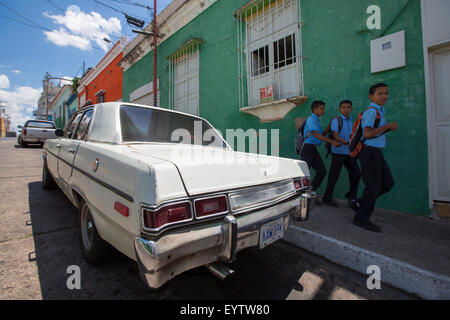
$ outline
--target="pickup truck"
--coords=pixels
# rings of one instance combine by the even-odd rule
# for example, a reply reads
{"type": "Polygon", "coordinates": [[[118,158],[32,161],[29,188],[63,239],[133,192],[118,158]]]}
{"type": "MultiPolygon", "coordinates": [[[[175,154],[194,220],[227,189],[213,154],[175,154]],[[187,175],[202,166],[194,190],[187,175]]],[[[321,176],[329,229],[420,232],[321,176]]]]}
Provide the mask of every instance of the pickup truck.
{"type": "Polygon", "coordinates": [[[44,145],[43,158],[42,187],[47,189],[59,186],[71,202],[78,208],[81,256],[90,264],[105,263],[111,246],[137,262],[142,280],[151,288],[158,288],[182,272],[204,265],[215,275],[223,279],[234,271],[226,264],[235,261],[237,252],[249,247],[263,248],[282,238],[291,220],[307,220],[316,197],[310,183],[310,174],[307,164],[302,161],[234,151],[206,119],[166,109],[121,102],[110,102],[79,109],[71,118],[61,138],[47,140],[44,145]]]}
{"type": "Polygon", "coordinates": [[[18,138],[18,142],[22,147],[26,147],[31,143],[35,144],[39,144],[42,146],[47,139],[53,139],[58,137],[54,132],[58,130],[55,125],[53,121],[33,120],[28,120],[23,127],[18,138]]]}

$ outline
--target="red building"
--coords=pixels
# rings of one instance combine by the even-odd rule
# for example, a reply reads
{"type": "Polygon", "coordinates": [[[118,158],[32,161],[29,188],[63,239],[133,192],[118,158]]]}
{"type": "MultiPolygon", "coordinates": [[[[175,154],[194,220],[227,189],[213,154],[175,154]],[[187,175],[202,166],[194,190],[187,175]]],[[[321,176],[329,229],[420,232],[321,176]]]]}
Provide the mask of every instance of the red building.
{"type": "Polygon", "coordinates": [[[108,102],[121,101],[122,97],[123,70],[117,65],[123,56],[123,50],[127,44],[128,40],[126,38],[122,37],[95,67],[90,70],[82,79],[77,89],[80,108],[89,105],[104,102],[108,102]]]}

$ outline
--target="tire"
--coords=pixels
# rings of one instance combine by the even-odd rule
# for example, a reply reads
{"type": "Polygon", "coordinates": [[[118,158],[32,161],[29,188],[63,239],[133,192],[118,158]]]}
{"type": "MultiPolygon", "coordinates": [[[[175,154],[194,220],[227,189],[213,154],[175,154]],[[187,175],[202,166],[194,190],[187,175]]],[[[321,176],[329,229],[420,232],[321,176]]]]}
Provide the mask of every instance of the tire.
{"type": "Polygon", "coordinates": [[[20,143],[23,148],[26,148],[28,146],[27,142],[23,141],[23,140],[22,138],[20,143]]]}
{"type": "Polygon", "coordinates": [[[51,175],[51,174],[48,169],[46,160],[44,160],[42,176],[42,187],[44,190],[48,190],[55,189],[56,187],[56,183],[51,175]]]}
{"type": "Polygon", "coordinates": [[[91,265],[100,265],[105,263],[108,259],[111,252],[111,248],[109,244],[100,237],[90,210],[86,202],[82,200],[80,203],[79,212],[79,220],[80,242],[81,250],[83,258],[91,265]]]}

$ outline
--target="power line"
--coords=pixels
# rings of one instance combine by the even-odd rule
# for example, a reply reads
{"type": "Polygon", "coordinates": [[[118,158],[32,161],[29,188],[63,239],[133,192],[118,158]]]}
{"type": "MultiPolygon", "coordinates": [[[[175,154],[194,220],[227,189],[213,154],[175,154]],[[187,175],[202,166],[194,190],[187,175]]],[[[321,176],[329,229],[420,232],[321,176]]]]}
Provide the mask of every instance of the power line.
{"type": "Polygon", "coordinates": [[[41,30],[42,30],[42,28],[26,23],[15,19],[4,15],[0,15],[0,17],[1,17],[11,20],[15,22],[20,23],[27,26],[41,30]]]}
{"type": "MultiPolygon", "coordinates": [[[[98,4],[102,5],[106,7],[110,8],[110,9],[122,14],[127,17],[127,16],[130,17],[133,15],[129,14],[128,13],[116,8],[102,2],[97,0],[92,0],[98,4]]],[[[149,21],[141,17],[138,17],[144,20],[145,22],[149,23],[149,21]]]]}
{"type": "Polygon", "coordinates": [[[34,25],[47,31],[51,31],[51,30],[38,24],[23,16],[17,12],[13,9],[9,7],[2,2],[0,0],[0,5],[2,5],[14,13],[18,16],[28,21],[34,25]]]}
{"type": "Polygon", "coordinates": [[[65,11],[65,10],[61,8],[61,7],[51,0],[47,0],[47,2],[48,2],[53,6],[59,10],[64,13],[65,11]]]}
{"type": "MultiPolygon", "coordinates": [[[[25,25],[31,27],[49,32],[53,32],[54,31],[39,24],[34,22],[31,20],[23,16],[13,9],[6,5],[2,2],[0,0],[0,5],[2,5],[14,13],[18,16],[33,24],[34,25],[30,25],[24,22],[19,21],[9,17],[1,15],[3,17],[25,25]]],[[[60,33],[61,36],[72,41],[85,44],[85,42],[80,41],[76,39],[66,36],[68,35],[62,34],[60,33]]],[[[102,48],[92,45],[91,47],[94,49],[99,50],[104,51],[102,48]]],[[[88,39],[90,44],[91,40],[89,39],[88,39]]]]}
{"type": "Polygon", "coordinates": [[[150,7],[139,3],[127,1],[114,0],[110,0],[110,1],[114,1],[115,2],[124,4],[131,5],[143,8],[150,10],[152,10],[152,8],[150,7]]]}

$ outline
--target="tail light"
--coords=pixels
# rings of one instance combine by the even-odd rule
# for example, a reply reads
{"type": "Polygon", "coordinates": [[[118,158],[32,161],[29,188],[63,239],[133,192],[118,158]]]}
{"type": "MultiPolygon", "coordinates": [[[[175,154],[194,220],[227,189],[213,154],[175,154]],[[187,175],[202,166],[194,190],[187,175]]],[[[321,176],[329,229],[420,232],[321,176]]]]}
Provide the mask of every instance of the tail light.
{"type": "Polygon", "coordinates": [[[26,137],[27,134],[27,129],[24,129],[23,132],[26,137]]]}
{"type": "Polygon", "coordinates": [[[191,206],[190,202],[186,202],[182,203],[176,204],[163,207],[155,211],[148,209],[143,209],[144,224],[146,228],[153,229],[157,229],[167,224],[178,222],[192,220],[192,215],[191,206]]]}
{"type": "Polygon", "coordinates": [[[311,184],[310,179],[304,178],[302,179],[301,179],[303,187],[311,187],[311,184]]]}
{"type": "Polygon", "coordinates": [[[303,178],[299,180],[294,180],[294,185],[296,190],[298,190],[304,188],[311,187],[311,184],[310,179],[306,178],[303,178]]]}
{"type": "Polygon", "coordinates": [[[227,200],[226,196],[221,196],[219,197],[212,198],[197,200],[195,202],[195,207],[196,217],[203,217],[227,212],[228,210],[227,200]]]}

